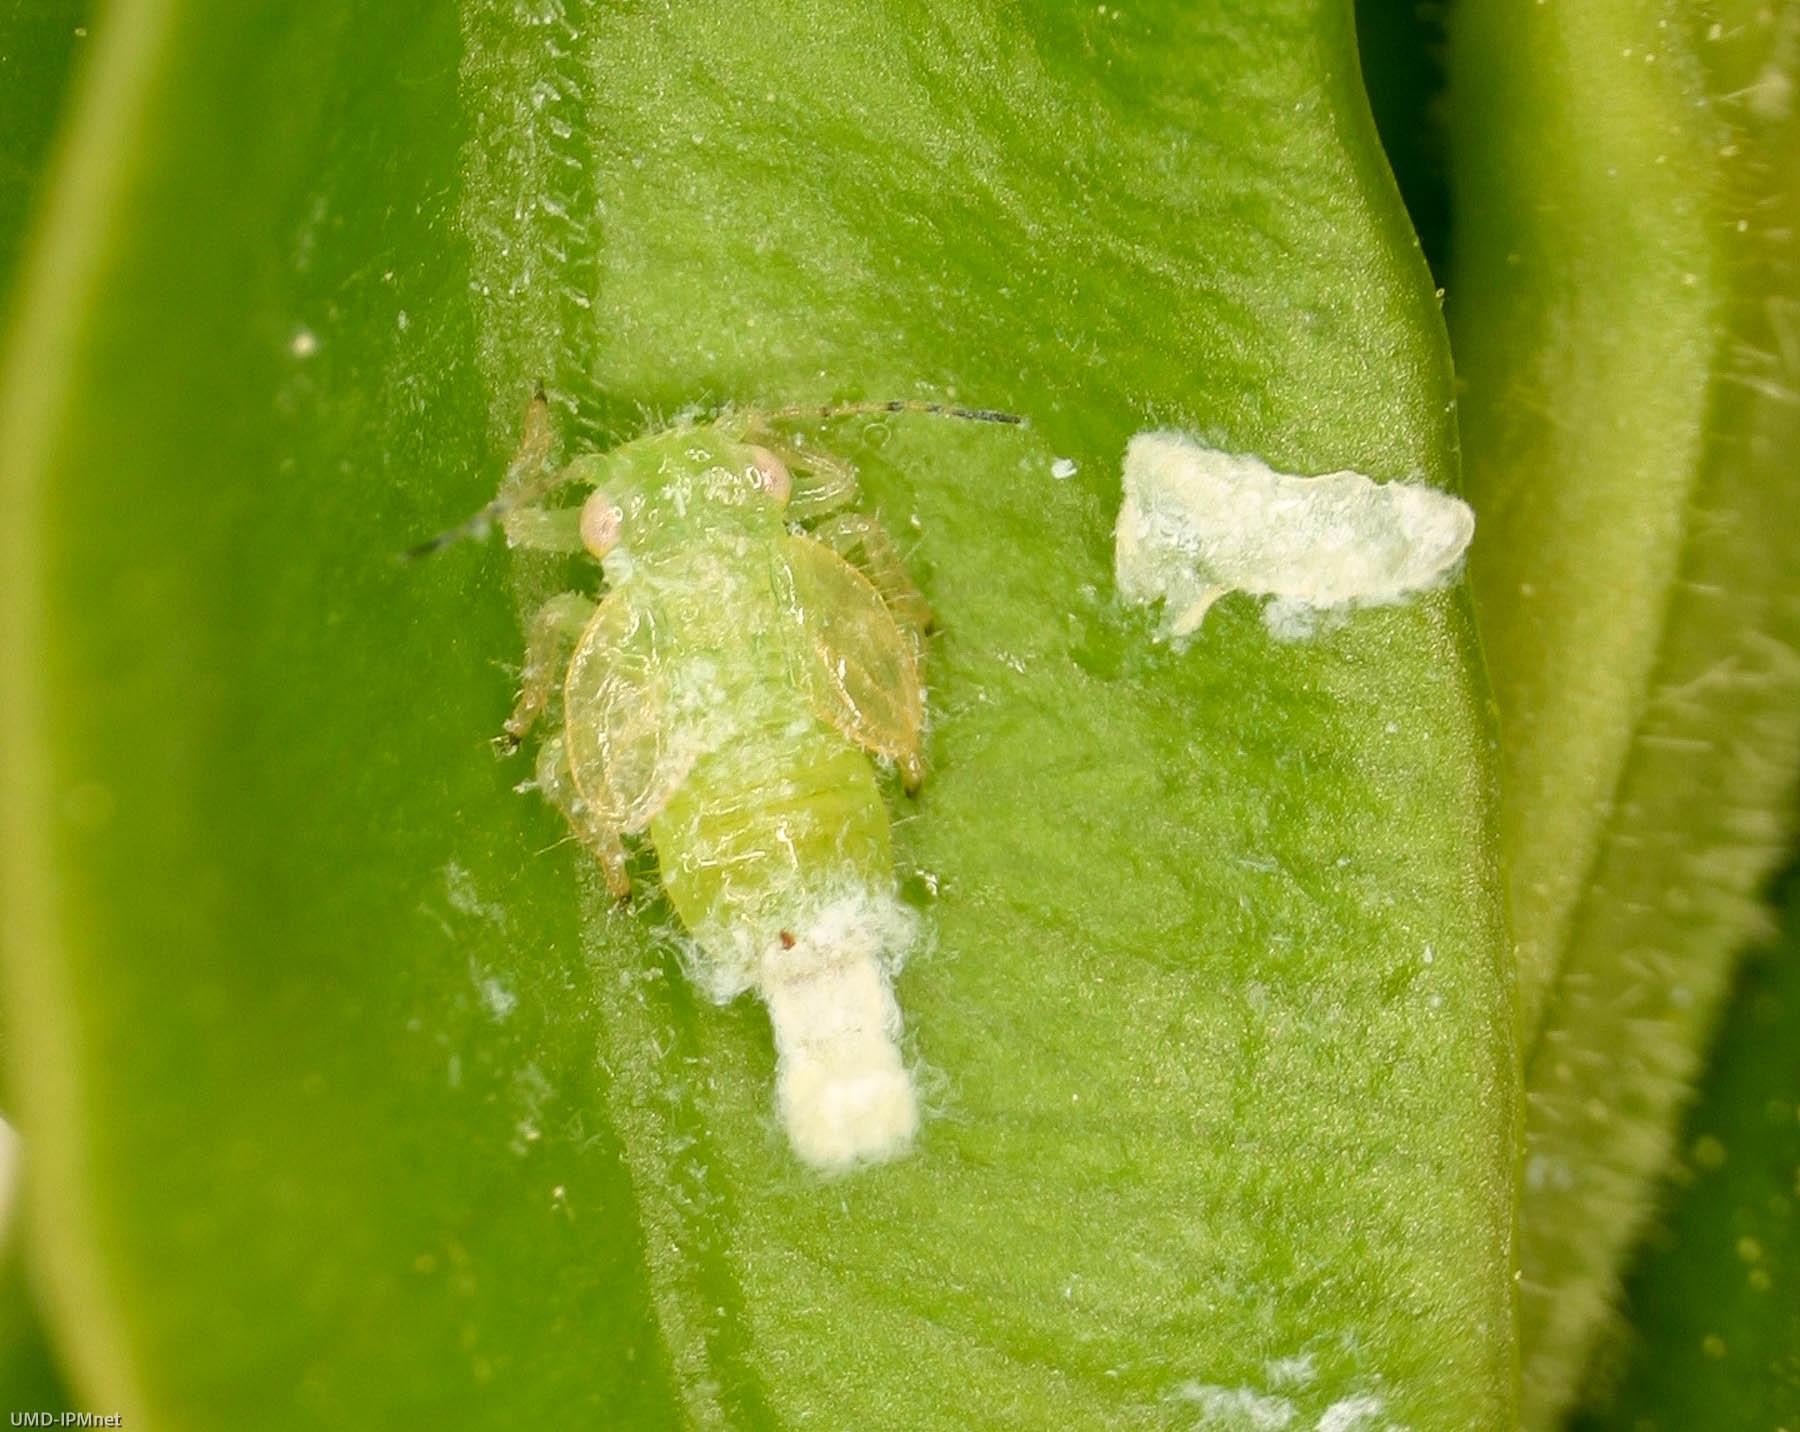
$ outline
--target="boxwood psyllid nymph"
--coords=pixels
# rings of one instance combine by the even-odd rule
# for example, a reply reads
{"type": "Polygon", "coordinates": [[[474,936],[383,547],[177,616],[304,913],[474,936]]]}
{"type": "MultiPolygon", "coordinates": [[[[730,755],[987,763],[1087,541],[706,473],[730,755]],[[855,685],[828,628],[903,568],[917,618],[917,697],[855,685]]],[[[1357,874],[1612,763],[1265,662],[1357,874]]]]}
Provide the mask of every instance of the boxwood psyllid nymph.
{"type": "Polygon", "coordinates": [[[620,900],[630,895],[624,837],[648,837],[664,888],[691,941],[689,972],[719,1002],[753,989],[768,1007],[777,1057],[777,1100],[794,1151],[820,1168],[887,1159],[907,1149],[919,1122],[914,1088],[898,1044],[902,1021],[889,978],[915,936],[916,916],[898,899],[886,808],[871,756],[893,762],[909,792],[922,780],[922,655],[932,614],[882,527],[855,509],[855,469],[826,453],[778,438],[771,419],[909,410],[1013,424],[1011,415],[906,402],[726,416],[664,430],[552,469],[549,409],[541,394],[528,407],[523,446],[495,503],[429,548],[498,520],[513,546],[598,559],[605,594],[566,592],[547,601],[530,624],[520,693],[502,740],[512,747],[542,724],[534,785],[561,810],[620,900]],[[578,504],[551,496],[585,490],[578,504]]]}

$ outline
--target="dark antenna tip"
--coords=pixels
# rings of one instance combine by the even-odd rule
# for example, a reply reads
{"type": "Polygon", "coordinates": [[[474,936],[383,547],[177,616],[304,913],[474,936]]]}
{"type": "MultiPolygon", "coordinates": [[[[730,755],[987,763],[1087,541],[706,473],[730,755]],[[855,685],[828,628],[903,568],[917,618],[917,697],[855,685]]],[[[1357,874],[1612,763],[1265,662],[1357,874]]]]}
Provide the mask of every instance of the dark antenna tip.
{"type": "Polygon", "coordinates": [[[1018,426],[1026,426],[1026,419],[1021,415],[995,409],[977,408],[924,400],[901,400],[897,399],[836,405],[805,405],[769,410],[764,417],[814,417],[823,419],[867,413],[893,413],[912,412],[972,421],[1018,426]]]}
{"type": "Polygon", "coordinates": [[[402,566],[433,555],[456,543],[467,539],[484,537],[497,513],[485,508],[469,519],[418,543],[397,554],[394,560],[402,566]]]}
{"type": "Polygon", "coordinates": [[[501,495],[461,522],[405,550],[394,559],[403,565],[429,556],[465,539],[486,539],[495,521],[502,521],[512,511],[560,485],[563,479],[554,474],[539,477],[534,481],[524,481],[527,472],[545,465],[554,438],[548,418],[548,395],[544,382],[535,383],[532,399],[527,403],[521,445],[508,468],[501,495]]]}

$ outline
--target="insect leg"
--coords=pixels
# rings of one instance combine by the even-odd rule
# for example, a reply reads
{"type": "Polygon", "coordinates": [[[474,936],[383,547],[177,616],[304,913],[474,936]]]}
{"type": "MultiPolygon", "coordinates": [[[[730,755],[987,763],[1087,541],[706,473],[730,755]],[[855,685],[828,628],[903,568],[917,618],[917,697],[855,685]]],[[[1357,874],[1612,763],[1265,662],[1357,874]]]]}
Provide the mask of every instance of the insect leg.
{"type": "Polygon", "coordinates": [[[536,777],[538,788],[564,815],[577,838],[592,852],[600,864],[610,891],[616,900],[626,900],[630,894],[630,883],[626,864],[627,854],[618,831],[598,818],[574,785],[562,736],[554,736],[543,743],[538,754],[536,777]]]}
{"type": "Polygon", "coordinates": [[[552,693],[559,688],[572,650],[595,609],[595,602],[579,593],[565,592],[548,600],[534,616],[529,629],[519,697],[498,741],[506,753],[515,750],[542,714],[552,693]]]}
{"type": "Polygon", "coordinates": [[[1213,585],[1204,588],[1190,605],[1170,621],[1170,635],[1178,638],[1185,637],[1198,629],[1212,604],[1231,589],[1225,586],[1213,585]]]}
{"type": "Polygon", "coordinates": [[[876,519],[861,513],[840,513],[813,530],[812,535],[866,574],[901,628],[918,640],[935,628],[935,614],[907,572],[895,542],[876,519]]]}

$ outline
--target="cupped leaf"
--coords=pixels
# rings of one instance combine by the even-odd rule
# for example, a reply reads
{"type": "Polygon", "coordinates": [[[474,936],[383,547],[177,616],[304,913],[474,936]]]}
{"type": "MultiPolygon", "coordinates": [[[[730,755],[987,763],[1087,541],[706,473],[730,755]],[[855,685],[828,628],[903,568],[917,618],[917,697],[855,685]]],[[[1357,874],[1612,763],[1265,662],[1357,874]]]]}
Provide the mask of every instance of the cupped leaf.
{"type": "Polygon", "coordinates": [[[7,384],[6,658],[16,706],[6,773],[12,993],[32,1015],[18,1072],[59,1325],[89,1395],[184,1426],[313,1425],[422,1416],[469,1428],[573,1417],[620,1426],[1510,1426],[1513,1051],[1491,826],[1488,736],[1467,605],[1456,591],[1361,614],[1307,642],[1273,642],[1248,598],[1226,598],[1192,646],[1174,652],[1109,594],[1118,458],[1137,429],[1179,426],[1288,470],[1456,480],[1447,365],[1430,286],[1376,150],[1343,5],[1066,7],[1029,17],[999,3],[828,5],[466,4],[458,33],[436,9],[125,0],[53,218],[7,384]],[[625,439],[691,405],[947,395],[1028,415],[1024,432],[912,416],[818,424],[809,436],[852,460],[942,624],[929,659],[932,768],[916,804],[893,793],[902,874],[933,938],[898,981],[929,1108],[910,1158],[829,1181],[796,1164],[772,1115],[770,1034],[755,1006],[711,1007],[685,982],[666,909],[625,910],[485,743],[506,712],[520,610],[566,575],[466,547],[405,567],[389,555],[490,495],[535,385],[550,387],[564,453],[625,439]]]}
{"type": "Polygon", "coordinates": [[[1522,1238],[1526,1426],[1550,1426],[1572,1391],[1671,1142],[1673,1121],[1728,982],[1734,952],[1759,924],[1758,890],[1782,851],[1800,745],[1800,588],[1790,550],[1800,506],[1790,467],[1799,436],[1793,174],[1800,138],[1790,99],[1800,19],[1791,7],[1687,7],[1637,0],[1578,6],[1468,0],[1456,28],[1458,211],[1452,326],[1467,397],[1462,409],[1471,494],[1485,525],[1472,576],[1503,727],[1503,834],[1519,963],[1528,1106],[1522,1238]]]}
{"type": "Polygon", "coordinates": [[[673,1420],[644,1281],[631,1190],[603,1115],[589,1012],[593,995],[564,871],[485,748],[507,681],[488,662],[512,643],[497,555],[484,573],[442,566],[423,580],[392,557],[415,527],[487,480],[500,455],[484,448],[455,226],[458,29],[434,7],[252,6],[122,3],[108,11],[9,344],[3,411],[6,960],[38,1279],[81,1403],[141,1426],[389,1425],[407,1416],[466,1426],[569,1418],[652,1426],[673,1420]]]}

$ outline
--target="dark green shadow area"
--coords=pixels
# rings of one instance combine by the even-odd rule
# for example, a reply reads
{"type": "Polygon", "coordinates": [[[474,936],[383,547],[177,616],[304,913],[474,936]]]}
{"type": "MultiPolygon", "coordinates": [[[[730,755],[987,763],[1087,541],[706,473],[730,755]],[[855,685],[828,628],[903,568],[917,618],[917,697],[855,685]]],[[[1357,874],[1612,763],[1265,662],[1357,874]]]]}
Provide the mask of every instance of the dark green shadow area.
{"type": "Polygon", "coordinates": [[[1448,84],[1446,19],[1451,0],[1356,0],[1356,30],[1364,80],[1380,138],[1429,267],[1441,283],[1448,270],[1451,239],[1451,215],[1447,155],[1446,93],[1448,84]]]}

